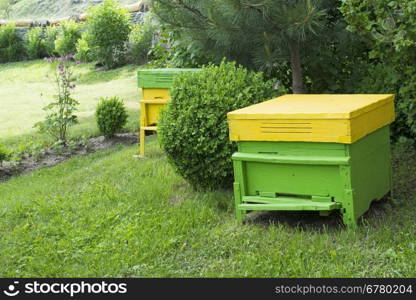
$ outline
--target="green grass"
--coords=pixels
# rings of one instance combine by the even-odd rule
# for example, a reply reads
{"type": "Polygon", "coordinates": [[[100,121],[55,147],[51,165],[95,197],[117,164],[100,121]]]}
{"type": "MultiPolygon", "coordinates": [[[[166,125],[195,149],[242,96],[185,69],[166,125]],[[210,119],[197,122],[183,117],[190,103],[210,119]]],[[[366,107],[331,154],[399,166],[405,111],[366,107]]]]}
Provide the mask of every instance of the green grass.
{"type": "Polygon", "coordinates": [[[176,175],[154,140],[149,143],[147,159],[138,160],[131,157],[138,151],[137,147],[120,147],[86,156],[72,159],[60,165],[15,178],[0,185],[0,277],[82,277],[86,276],[143,277],[232,277],[237,276],[280,277],[351,277],[416,277],[416,209],[416,157],[414,152],[407,150],[395,150],[394,180],[396,201],[376,203],[356,231],[347,231],[340,224],[341,220],[335,216],[326,218],[315,215],[286,213],[261,215],[242,227],[234,221],[232,192],[228,191],[201,193],[192,191],[184,181],[176,175]]]}
{"type": "MultiPolygon", "coordinates": [[[[32,61],[4,64],[0,64],[0,84],[1,96],[0,101],[1,105],[0,116],[1,123],[0,128],[0,143],[4,144],[12,151],[21,151],[29,147],[40,148],[51,142],[48,138],[37,133],[33,126],[37,122],[42,120],[47,113],[41,109],[52,100],[56,92],[53,80],[54,76],[54,70],[50,64],[40,60],[32,61]]],[[[73,95],[80,103],[78,114],[80,124],[70,129],[71,137],[98,135],[98,129],[95,122],[94,115],[95,109],[100,97],[118,96],[123,99],[130,115],[129,122],[126,129],[133,131],[138,128],[139,116],[138,90],[136,80],[136,72],[138,67],[132,65],[110,71],[95,71],[93,64],[77,65],[75,70],[76,88],[73,95]]]]}
{"type": "MultiPolygon", "coordinates": [[[[64,17],[71,16],[75,14],[79,14],[85,12],[91,6],[97,4],[97,1],[87,0],[80,0],[76,1],[72,0],[19,0],[16,4],[12,6],[11,14],[9,19],[13,20],[18,19],[32,19],[36,20],[41,19],[48,19],[60,17],[64,17]]],[[[137,0],[118,0],[118,2],[124,5],[127,4],[131,4],[137,2],[137,0]]]]}

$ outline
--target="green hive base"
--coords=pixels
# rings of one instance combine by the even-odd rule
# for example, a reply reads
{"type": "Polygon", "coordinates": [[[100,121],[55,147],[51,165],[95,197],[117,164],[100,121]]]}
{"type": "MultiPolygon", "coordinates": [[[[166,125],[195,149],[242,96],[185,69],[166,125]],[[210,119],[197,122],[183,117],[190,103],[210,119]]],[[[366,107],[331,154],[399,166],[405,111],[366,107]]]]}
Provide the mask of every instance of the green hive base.
{"type": "Polygon", "coordinates": [[[382,199],[391,189],[391,168],[389,127],[387,126],[352,144],[292,142],[238,142],[238,152],[233,155],[235,179],[234,188],[237,219],[243,221],[247,211],[263,210],[288,211],[318,211],[323,215],[328,215],[330,211],[338,210],[342,213],[344,224],[351,228],[355,228],[358,218],[368,210],[372,201],[382,199]]]}

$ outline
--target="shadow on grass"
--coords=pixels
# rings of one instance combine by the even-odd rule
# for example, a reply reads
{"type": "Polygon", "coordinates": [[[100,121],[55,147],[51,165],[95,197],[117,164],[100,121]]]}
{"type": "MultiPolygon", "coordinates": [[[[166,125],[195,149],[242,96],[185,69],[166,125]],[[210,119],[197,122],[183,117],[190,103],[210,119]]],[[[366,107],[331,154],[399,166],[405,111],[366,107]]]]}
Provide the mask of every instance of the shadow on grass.
{"type": "Polygon", "coordinates": [[[337,231],[344,229],[345,227],[342,222],[342,217],[337,211],[328,216],[320,216],[319,212],[309,211],[267,211],[265,212],[257,212],[248,217],[248,224],[255,224],[265,226],[273,226],[276,224],[281,224],[289,227],[301,229],[307,231],[316,231],[320,232],[329,229],[337,231]]]}
{"type": "Polygon", "coordinates": [[[79,84],[86,84],[84,85],[94,84],[102,82],[108,82],[120,78],[123,74],[130,73],[134,76],[134,72],[140,68],[139,66],[135,65],[129,65],[111,70],[99,70],[94,67],[87,72],[81,74],[77,76],[76,81],[79,84]]]}

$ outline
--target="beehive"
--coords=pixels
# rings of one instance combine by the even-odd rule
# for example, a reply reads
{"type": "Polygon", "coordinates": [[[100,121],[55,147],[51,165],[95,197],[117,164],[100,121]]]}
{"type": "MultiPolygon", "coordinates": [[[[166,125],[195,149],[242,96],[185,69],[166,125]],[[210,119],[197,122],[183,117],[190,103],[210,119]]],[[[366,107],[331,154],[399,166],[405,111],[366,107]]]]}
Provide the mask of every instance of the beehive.
{"type": "Polygon", "coordinates": [[[142,90],[142,98],[140,102],[141,113],[140,124],[140,155],[145,156],[145,135],[146,131],[157,131],[157,123],[161,109],[167,104],[170,99],[170,88],[175,77],[179,74],[185,72],[196,72],[201,69],[175,69],[147,69],[138,71],[138,85],[142,90]]]}
{"type": "Polygon", "coordinates": [[[341,211],[344,223],[350,227],[355,227],[357,220],[369,207],[372,201],[382,199],[391,189],[391,181],[389,124],[394,121],[394,95],[287,95],[229,113],[230,139],[238,142],[238,152],[233,155],[235,179],[234,187],[236,204],[237,218],[242,221],[247,211],[264,210],[298,211],[303,210],[319,211],[321,215],[326,215],[335,210],[341,211]]]}

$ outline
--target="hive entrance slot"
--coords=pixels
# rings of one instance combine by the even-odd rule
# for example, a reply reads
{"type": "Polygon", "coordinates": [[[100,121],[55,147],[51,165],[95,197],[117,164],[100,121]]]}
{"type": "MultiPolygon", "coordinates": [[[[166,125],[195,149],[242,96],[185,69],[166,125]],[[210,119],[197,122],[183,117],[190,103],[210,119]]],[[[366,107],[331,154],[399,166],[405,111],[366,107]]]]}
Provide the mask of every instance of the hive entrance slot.
{"type": "Polygon", "coordinates": [[[286,198],[304,200],[312,200],[312,196],[304,195],[289,194],[285,194],[274,192],[268,192],[260,191],[256,191],[256,194],[261,197],[272,198],[286,198]]]}
{"type": "Polygon", "coordinates": [[[302,195],[292,194],[288,194],[276,193],[277,197],[282,198],[290,198],[302,200],[312,200],[312,196],[308,195],[302,195]]]}

